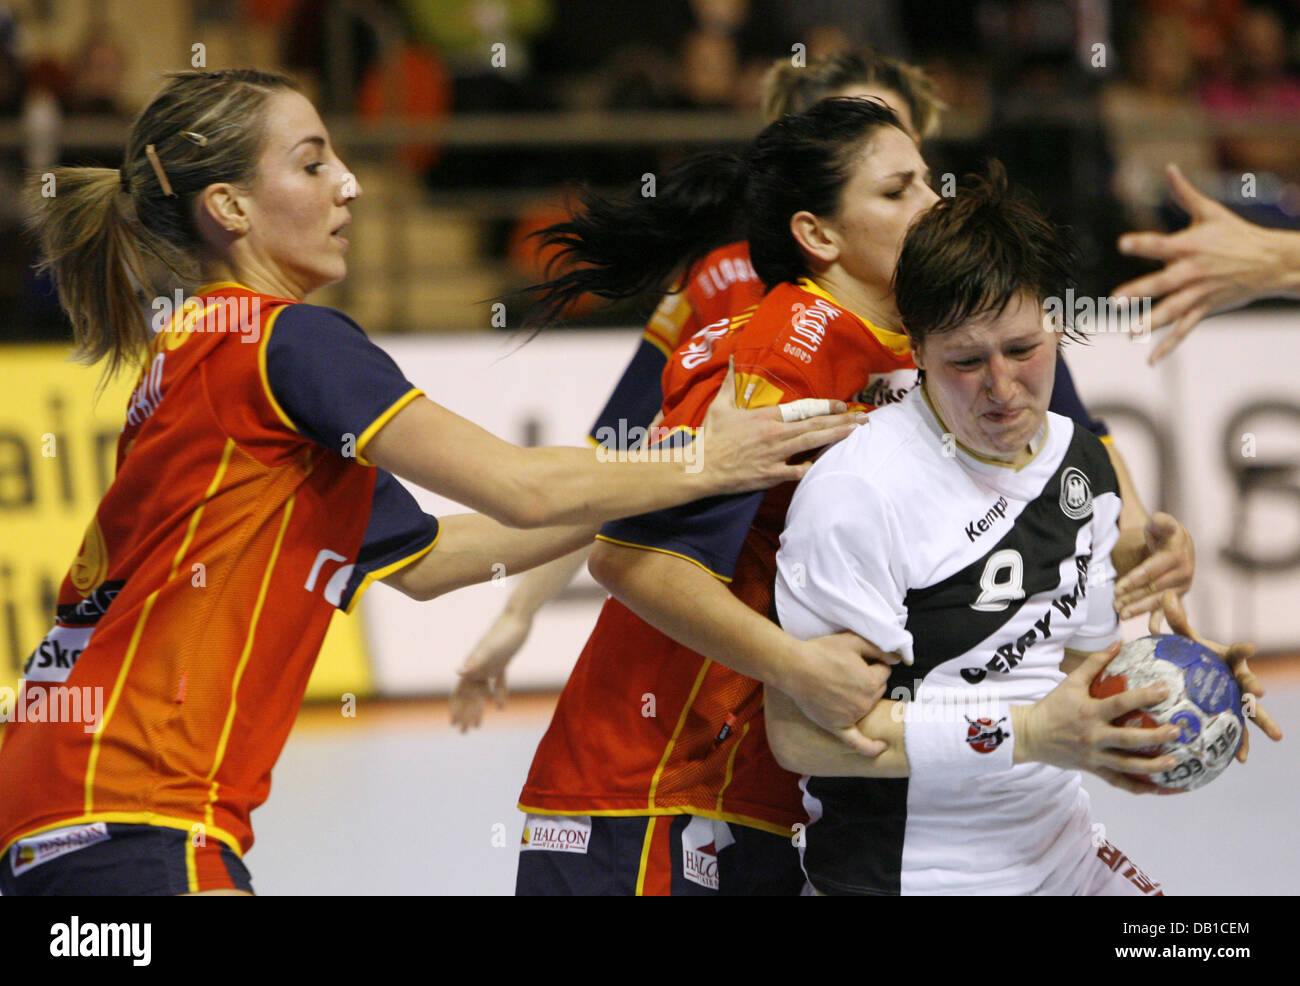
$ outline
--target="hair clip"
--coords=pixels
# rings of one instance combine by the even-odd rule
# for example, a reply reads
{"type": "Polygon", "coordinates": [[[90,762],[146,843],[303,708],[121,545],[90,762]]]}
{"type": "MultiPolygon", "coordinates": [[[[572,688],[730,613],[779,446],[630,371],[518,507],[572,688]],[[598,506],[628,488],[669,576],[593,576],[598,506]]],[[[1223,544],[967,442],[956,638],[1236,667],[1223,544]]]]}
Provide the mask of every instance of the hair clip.
{"type": "Polygon", "coordinates": [[[148,144],[145,149],[146,155],[153,169],[165,196],[174,197],[175,193],[164,170],[154,144],[148,144]]]}
{"type": "Polygon", "coordinates": [[[190,131],[182,131],[180,135],[200,147],[206,147],[209,141],[208,137],[202,134],[190,131]]]}

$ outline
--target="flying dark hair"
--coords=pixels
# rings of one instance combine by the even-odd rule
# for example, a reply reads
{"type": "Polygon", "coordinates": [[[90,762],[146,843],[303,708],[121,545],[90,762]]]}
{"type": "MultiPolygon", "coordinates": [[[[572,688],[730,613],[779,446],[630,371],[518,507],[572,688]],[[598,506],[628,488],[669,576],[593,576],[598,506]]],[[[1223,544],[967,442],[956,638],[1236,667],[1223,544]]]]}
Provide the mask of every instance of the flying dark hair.
{"type": "Polygon", "coordinates": [[[633,297],[662,286],[673,271],[690,268],[712,248],[740,238],[748,238],[754,270],[767,287],[808,275],[807,260],[790,233],[790,217],[803,209],[821,217],[835,213],[855,159],[874,132],[884,125],[903,130],[895,114],[878,100],[841,98],[824,100],[802,114],[784,116],[763,130],[747,153],[710,153],[693,156],[668,171],[649,192],[644,182],[636,194],[617,199],[583,193],[582,208],[568,220],[535,233],[547,247],[559,247],[550,262],[570,269],[536,287],[535,321],[554,322],[569,303],[587,292],[611,300],[633,297]]]}
{"type": "Polygon", "coordinates": [[[962,182],[955,196],[941,200],[917,219],[906,235],[894,277],[895,298],[900,317],[915,349],[926,336],[949,331],[974,318],[1000,314],[1014,297],[1027,290],[1045,305],[1050,298],[1063,298],[1075,284],[1073,272],[1079,257],[1065,230],[1050,221],[1028,197],[1009,188],[1005,171],[999,162],[991,161],[987,177],[970,176],[962,182]]]}

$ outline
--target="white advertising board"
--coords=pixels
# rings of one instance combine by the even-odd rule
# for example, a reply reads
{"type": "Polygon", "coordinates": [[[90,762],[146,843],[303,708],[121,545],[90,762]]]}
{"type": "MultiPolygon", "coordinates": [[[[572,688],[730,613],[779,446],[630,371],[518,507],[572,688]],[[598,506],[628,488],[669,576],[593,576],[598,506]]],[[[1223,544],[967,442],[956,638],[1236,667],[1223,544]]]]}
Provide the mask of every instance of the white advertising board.
{"type": "MultiPolygon", "coordinates": [[[[1146,366],[1150,344],[1135,343],[1125,336],[1098,334],[1089,345],[1073,345],[1066,351],[1081,394],[1092,412],[1107,419],[1149,509],[1168,508],[1190,529],[1197,546],[1197,575],[1188,610],[1198,630],[1219,640],[1254,639],[1264,651],[1300,648],[1300,320],[1290,313],[1243,313],[1210,320],[1157,369],[1146,366]]],[[[638,343],[635,331],[547,331],[517,350],[519,339],[480,335],[431,339],[389,338],[379,340],[413,381],[438,402],[518,444],[585,444],[585,435],[638,343]]],[[[459,591],[428,603],[416,603],[381,585],[370,590],[361,605],[379,693],[388,695],[443,694],[455,685],[455,670],[504,605],[516,576],[459,591]]],[[[541,611],[508,679],[513,689],[560,688],[593,625],[605,595],[584,570],[559,600],[541,611]]],[[[420,505],[433,514],[462,513],[464,508],[417,489],[420,505]]],[[[1129,630],[1141,634],[1144,624],[1135,620],[1129,630]]]]}

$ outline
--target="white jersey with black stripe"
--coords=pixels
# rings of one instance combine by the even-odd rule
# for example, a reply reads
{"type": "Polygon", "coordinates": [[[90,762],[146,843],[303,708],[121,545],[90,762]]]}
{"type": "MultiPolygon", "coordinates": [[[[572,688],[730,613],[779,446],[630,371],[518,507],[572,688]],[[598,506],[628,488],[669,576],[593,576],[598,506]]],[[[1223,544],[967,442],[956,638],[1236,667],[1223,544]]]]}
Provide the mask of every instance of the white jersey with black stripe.
{"type": "MultiPolygon", "coordinates": [[[[1034,457],[1019,470],[976,458],[953,441],[917,387],[899,403],[872,413],[867,424],[825,454],[797,487],[777,558],[776,607],[781,626],[802,639],[848,630],[906,658],[891,674],[888,698],[916,701],[918,709],[964,730],[997,702],[1031,703],[1060,683],[1064,649],[1097,650],[1119,638],[1110,555],[1118,535],[1119,487],[1104,447],[1096,437],[1052,412],[1033,444],[1034,457]]],[[[811,823],[806,834],[805,866],[815,887],[828,893],[1049,893],[1060,874],[1074,866],[1090,825],[1089,801],[1078,774],[1035,763],[954,785],[923,776],[900,779],[806,778],[803,786],[811,823]]]]}

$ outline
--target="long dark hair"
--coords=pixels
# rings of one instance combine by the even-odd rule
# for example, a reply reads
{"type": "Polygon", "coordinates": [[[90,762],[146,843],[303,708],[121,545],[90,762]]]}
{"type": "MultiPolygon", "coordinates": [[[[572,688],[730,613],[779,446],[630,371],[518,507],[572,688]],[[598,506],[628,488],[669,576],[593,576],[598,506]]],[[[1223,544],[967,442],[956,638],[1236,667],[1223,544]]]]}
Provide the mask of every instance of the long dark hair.
{"type": "Polygon", "coordinates": [[[533,318],[542,323],[553,322],[570,302],[587,292],[611,300],[633,297],[662,286],[672,271],[689,268],[714,247],[742,237],[748,239],[754,270],[767,287],[808,275],[807,260],[789,231],[790,217],[802,210],[824,217],[836,212],[854,160],[875,131],[885,125],[903,130],[895,114],[880,102],[868,99],[825,99],[802,114],[785,116],[764,129],[747,153],[710,153],[693,156],[668,171],[651,194],[635,194],[614,200],[585,192],[581,208],[570,220],[550,226],[536,234],[548,247],[559,247],[550,263],[570,269],[533,289],[537,293],[533,318]]]}

